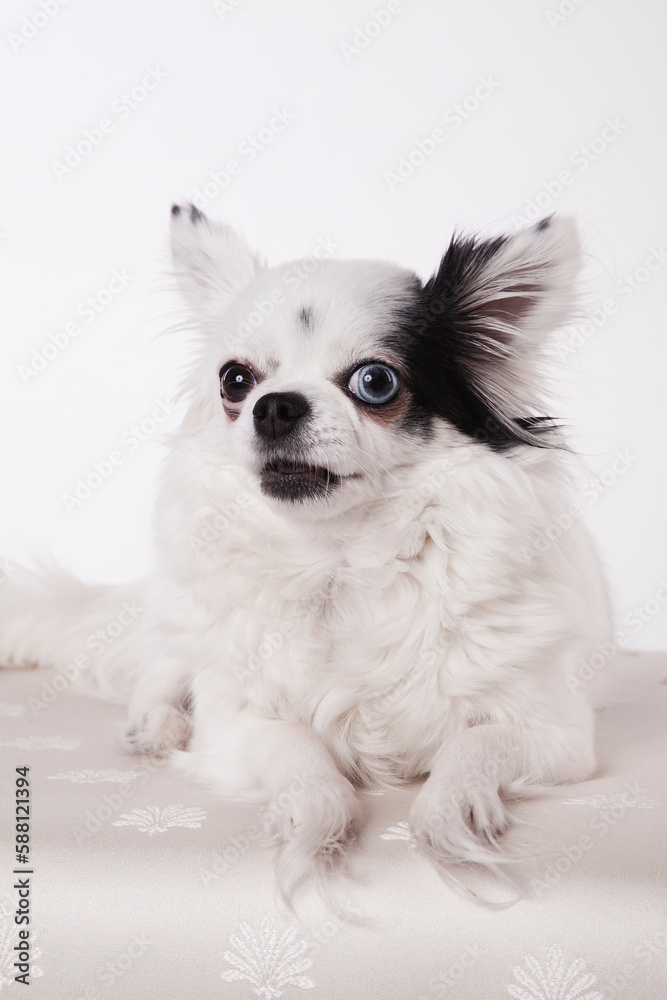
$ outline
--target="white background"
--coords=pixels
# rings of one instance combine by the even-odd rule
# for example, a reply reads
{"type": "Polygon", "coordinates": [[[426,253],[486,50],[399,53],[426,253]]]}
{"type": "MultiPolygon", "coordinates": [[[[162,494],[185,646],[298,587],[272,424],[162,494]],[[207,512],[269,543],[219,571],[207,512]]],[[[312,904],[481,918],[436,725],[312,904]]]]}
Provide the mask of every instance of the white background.
{"type": "MultiPolygon", "coordinates": [[[[609,301],[615,310],[599,327],[578,324],[558,335],[558,411],[576,431],[574,441],[595,475],[583,505],[608,567],[621,625],[638,605],[646,621],[629,629],[629,645],[651,649],[667,645],[665,519],[665,263],[653,252],[667,246],[665,130],[665,9],[658,1],[582,0],[551,0],[460,3],[404,0],[383,30],[357,31],[387,3],[247,0],[215,4],[210,0],[73,0],[47,18],[37,2],[4,2],[0,22],[4,93],[8,99],[3,121],[2,303],[0,552],[15,562],[48,552],[85,578],[118,580],[141,573],[150,565],[150,514],[160,456],[159,436],[178,418],[176,413],[136,448],[133,427],[148,418],[160,399],[170,401],[188,356],[186,334],[158,335],[172,323],[179,301],[167,291],[166,233],[170,203],[191,197],[233,158],[241,170],[207,205],[207,211],[236,225],[274,263],[311,253],[320,238],[333,238],[337,256],[390,258],[429,276],[455,228],[493,232],[516,228],[519,216],[564,211],[579,217],[588,257],[583,304],[590,311],[609,301]],[[114,450],[124,461],[90,498],[68,513],[62,497],[114,450]],[[106,117],[114,128],[91,154],[59,178],[55,165],[106,117]],[[103,291],[115,269],[133,278],[90,324],[77,312],[80,302],[103,291]],[[390,184],[387,175],[438,127],[445,137],[404,182],[390,184]],[[252,161],[239,147],[268,125],[276,108],[294,117],[252,161]],[[25,372],[53,335],[75,320],[80,331],[41,372],[25,372]],[[114,111],[151,68],[167,77],[130,111],[114,111]],[[564,170],[570,181],[559,190],[556,178],[564,170]]],[[[53,13],[58,0],[42,0],[53,13]]]]}

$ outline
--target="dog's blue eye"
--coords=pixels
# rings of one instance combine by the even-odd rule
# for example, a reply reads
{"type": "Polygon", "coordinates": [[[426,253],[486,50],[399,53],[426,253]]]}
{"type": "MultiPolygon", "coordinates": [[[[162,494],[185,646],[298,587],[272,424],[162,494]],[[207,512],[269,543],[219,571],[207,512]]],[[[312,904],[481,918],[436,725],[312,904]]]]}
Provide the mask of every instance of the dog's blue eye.
{"type": "Polygon", "coordinates": [[[353,373],[348,384],[349,390],[362,401],[369,404],[380,405],[390,402],[398,393],[400,385],[397,373],[391,368],[386,365],[377,363],[371,363],[362,366],[353,373]]]}

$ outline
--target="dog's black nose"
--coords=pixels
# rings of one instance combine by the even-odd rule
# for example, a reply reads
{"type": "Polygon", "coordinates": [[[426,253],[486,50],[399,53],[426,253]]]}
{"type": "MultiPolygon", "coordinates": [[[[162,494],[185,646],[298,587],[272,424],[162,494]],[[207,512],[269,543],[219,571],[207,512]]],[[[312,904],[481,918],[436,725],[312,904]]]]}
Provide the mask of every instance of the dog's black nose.
{"type": "Polygon", "coordinates": [[[298,421],[308,413],[310,409],[308,402],[305,397],[298,393],[290,392],[277,392],[264,395],[257,401],[253,409],[254,424],[256,432],[261,436],[271,439],[275,439],[286,435],[292,431],[298,421]]]}

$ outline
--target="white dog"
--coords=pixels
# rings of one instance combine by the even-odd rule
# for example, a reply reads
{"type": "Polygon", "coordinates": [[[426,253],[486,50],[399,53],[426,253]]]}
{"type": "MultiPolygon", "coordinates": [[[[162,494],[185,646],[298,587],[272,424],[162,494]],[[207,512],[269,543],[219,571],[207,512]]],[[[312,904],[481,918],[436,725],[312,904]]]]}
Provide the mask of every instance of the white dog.
{"type": "Polygon", "coordinates": [[[85,649],[93,632],[117,616],[120,602],[134,599],[146,612],[110,646],[100,642],[94,672],[103,688],[130,690],[130,738],[138,752],[170,753],[180,767],[230,796],[271,802],[271,834],[281,845],[282,874],[337,855],[360,821],[359,788],[384,788],[426,777],[408,816],[413,836],[441,863],[502,860],[509,799],[523,788],[583,780],[594,770],[593,710],[565,678],[609,636],[606,595],[596,557],[580,519],[560,533],[552,530],[572,496],[559,429],[540,410],[538,372],[544,339],[566,316],[579,263],[576,227],[567,219],[551,218],[515,235],[487,240],[455,238],[428,283],[392,264],[364,261],[312,261],[266,269],[232,229],[208,219],[192,206],[173,206],[173,255],[180,283],[199,330],[199,357],[186,387],[190,405],[165,470],[157,511],[158,566],[151,582],[132,588],[87,588],[68,578],[30,577],[4,588],[0,613],[0,658],[5,664],[64,663],[85,649]]]}

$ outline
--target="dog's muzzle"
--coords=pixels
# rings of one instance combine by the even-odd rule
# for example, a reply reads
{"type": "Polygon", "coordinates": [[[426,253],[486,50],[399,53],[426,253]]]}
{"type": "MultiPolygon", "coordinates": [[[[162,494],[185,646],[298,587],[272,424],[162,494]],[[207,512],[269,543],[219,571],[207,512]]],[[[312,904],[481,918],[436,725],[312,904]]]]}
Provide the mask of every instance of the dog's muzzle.
{"type": "Polygon", "coordinates": [[[261,489],[266,496],[289,503],[294,503],[320,499],[328,494],[340,484],[340,476],[325,468],[311,465],[277,453],[286,451],[287,444],[292,455],[298,454],[298,431],[311,411],[308,401],[302,394],[294,392],[272,392],[259,398],[253,408],[253,419],[255,431],[262,444],[262,449],[268,460],[261,471],[261,489]]]}

